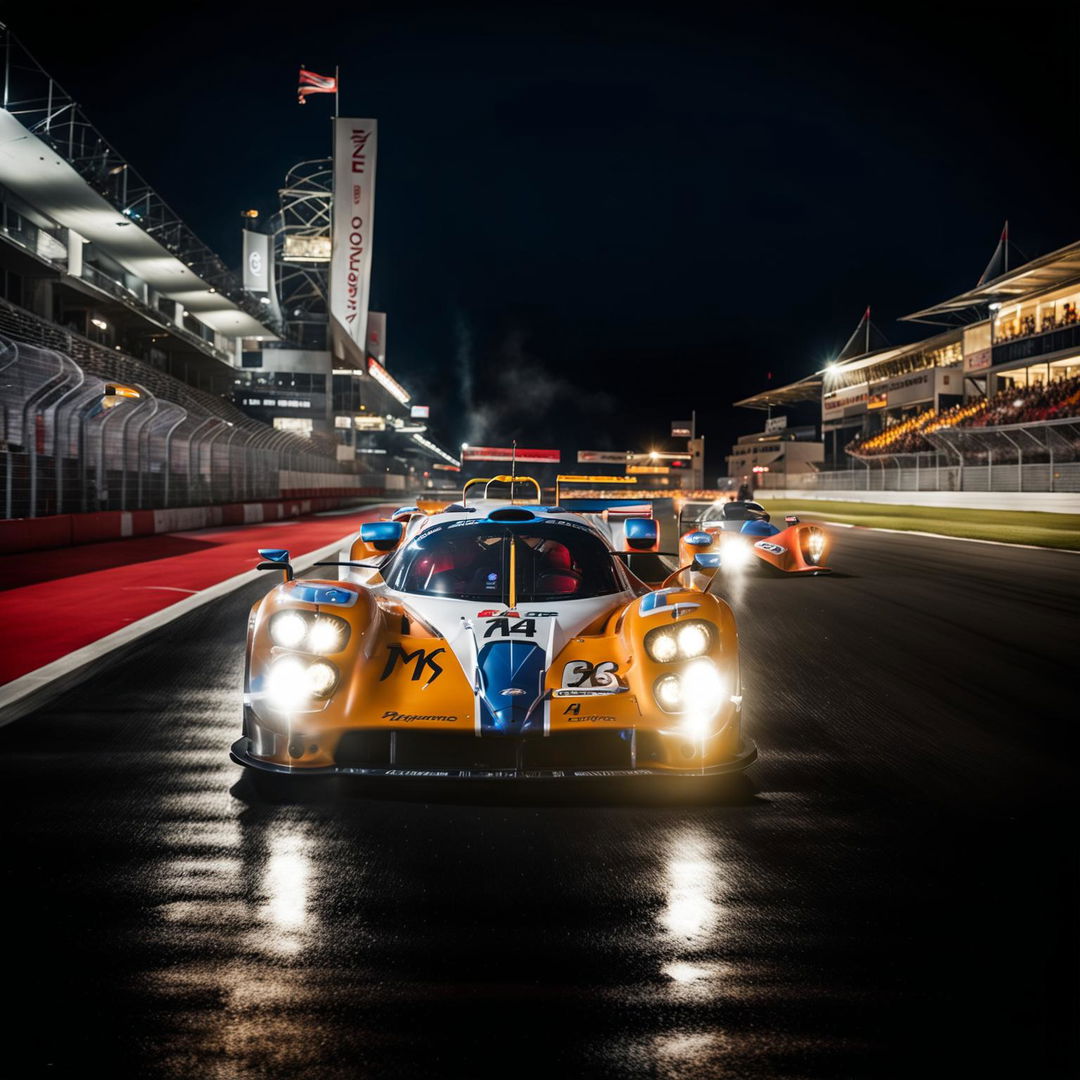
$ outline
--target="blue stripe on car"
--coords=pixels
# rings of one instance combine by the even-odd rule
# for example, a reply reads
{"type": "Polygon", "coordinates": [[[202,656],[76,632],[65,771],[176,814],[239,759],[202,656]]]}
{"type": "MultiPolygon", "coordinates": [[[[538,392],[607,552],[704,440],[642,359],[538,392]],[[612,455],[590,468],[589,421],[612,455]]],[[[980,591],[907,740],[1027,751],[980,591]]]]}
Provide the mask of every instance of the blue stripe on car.
{"type": "Polygon", "coordinates": [[[483,735],[517,735],[527,730],[543,731],[543,709],[536,709],[526,724],[530,709],[543,692],[546,658],[544,650],[536,644],[510,641],[488,642],[480,652],[476,662],[480,677],[480,728],[483,735]],[[513,690],[524,691],[518,694],[504,692],[513,690]]]}

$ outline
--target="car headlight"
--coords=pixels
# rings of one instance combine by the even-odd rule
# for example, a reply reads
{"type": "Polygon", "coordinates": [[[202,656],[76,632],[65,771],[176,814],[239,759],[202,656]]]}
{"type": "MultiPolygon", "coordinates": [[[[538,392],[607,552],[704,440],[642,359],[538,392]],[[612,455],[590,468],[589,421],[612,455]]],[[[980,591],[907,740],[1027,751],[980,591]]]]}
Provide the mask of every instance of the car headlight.
{"type": "Polygon", "coordinates": [[[294,611],[280,612],[273,616],[270,622],[270,635],[273,643],[285,648],[296,649],[301,647],[308,633],[308,621],[301,613],[294,611]]]}
{"type": "Polygon", "coordinates": [[[714,664],[707,660],[700,660],[687,666],[682,675],[682,699],[684,711],[689,715],[704,716],[710,718],[714,715],[730,692],[727,681],[714,664]]]}
{"type": "Polygon", "coordinates": [[[816,565],[823,558],[826,542],[826,538],[823,531],[816,528],[811,528],[808,533],[805,554],[807,561],[816,565]]]}
{"type": "Polygon", "coordinates": [[[644,642],[647,653],[652,660],[659,663],[667,663],[677,660],[693,659],[706,653],[711,646],[714,630],[711,624],[700,620],[694,620],[669,626],[655,628],[645,635],[644,642]]]}
{"type": "Polygon", "coordinates": [[[332,616],[320,615],[314,622],[308,634],[308,643],[311,651],[322,655],[340,652],[344,646],[349,634],[349,625],[345,620],[332,616]]]}
{"type": "Polygon", "coordinates": [[[713,718],[730,694],[729,679],[720,672],[712,661],[702,658],[687,665],[680,674],[669,674],[661,677],[654,685],[654,696],[658,704],[665,712],[684,714],[684,726],[695,728],[713,718]]]}
{"type": "Polygon", "coordinates": [[[325,698],[331,693],[337,683],[337,672],[332,665],[322,660],[309,664],[299,657],[286,656],[278,658],[271,666],[266,679],[266,694],[275,707],[285,710],[298,707],[306,703],[312,698],[325,698]]]}
{"type": "Polygon", "coordinates": [[[700,656],[708,650],[710,643],[710,635],[704,623],[692,622],[684,625],[677,631],[678,649],[681,656],[688,659],[700,656]]]}
{"type": "Polygon", "coordinates": [[[678,655],[678,645],[674,632],[665,629],[651,631],[645,638],[646,651],[655,662],[665,663],[676,659],[678,655]]]}
{"type": "Polygon", "coordinates": [[[336,616],[291,610],[275,613],[270,620],[269,631],[272,642],[279,647],[326,655],[342,651],[349,639],[350,627],[346,620],[336,616]]]}
{"type": "Polygon", "coordinates": [[[736,569],[743,568],[755,558],[750,544],[742,540],[731,540],[724,544],[721,554],[721,568],[736,569]]]}
{"type": "Polygon", "coordinates": [[[267,695],[276,707],[286,709],[297,706],[305,701],[308,695],[308,688],[306,666],[298,657],[283,657],[272,665],[267,676],[266,687],[267,695]]]}
{"type": "Polygon", "coordinates": [[[334,668],[328,663],[324,661],[318,661],[308,667],[306,673],[309,691],[312,696],[320,697],[328,695],[336,682],[337,674],[334,668]]]}
{"type": "Polygon", "coordinates": [[[677,675],[668,675],[657,681],[655,688],[655,694],[657,701],[665,711],[674,712],[679,711],[682,703],[682,689],[680,680],[677,675]]]}

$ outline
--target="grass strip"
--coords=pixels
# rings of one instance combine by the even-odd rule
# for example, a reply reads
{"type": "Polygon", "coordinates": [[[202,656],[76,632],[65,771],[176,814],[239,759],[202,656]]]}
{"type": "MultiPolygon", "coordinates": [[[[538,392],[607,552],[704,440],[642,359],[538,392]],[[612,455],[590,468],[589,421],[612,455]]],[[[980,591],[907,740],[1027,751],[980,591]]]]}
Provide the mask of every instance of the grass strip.
{"type": "Polygon", "coordinates": [[[1013,511],[884,504],[842,501],[806,500],[786,500],[764,503],[778,525],[786,514],[869,527],[930,532],[944,535],[1080,551],[1080,515],[1032,511],[1013,511]]]}

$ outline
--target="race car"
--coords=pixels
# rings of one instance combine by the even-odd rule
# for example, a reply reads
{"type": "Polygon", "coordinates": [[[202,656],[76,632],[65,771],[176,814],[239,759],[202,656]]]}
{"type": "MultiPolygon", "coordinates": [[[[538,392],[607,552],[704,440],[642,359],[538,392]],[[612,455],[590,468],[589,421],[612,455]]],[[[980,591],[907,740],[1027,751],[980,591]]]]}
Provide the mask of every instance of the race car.
{"type": "Polygon", "coordinates": [[[247,636],[242,737],[231,747],[233,760],[260,772],[302,777],[335,774],[464,778],[556,778],[628,776],[706,776],[741,771],[756,759],[756,747],[742,734],[738,636],[731,608],[705,588],[680,584],[681,570],[708,577],[707,567],[664,564],[664,579],[646,583],[634,568],[656,579],[659,528],[652,518],[586,514],[540,503],[537,481],[517,477],[535,486],[536,502],[466,497],[449,506],[404,507],[387,520],[362,524],[334,580],[294,580],[286,550],[262,550],[262,568],[280,570],[284,579],[251,609],[247,636]]]}
{"type": "Polygon", "coordinates": [[[831,568],[825,565],[830,546],[828,533],[819,525],[801,522],[797,516],[786,516],[783,530],[771,523],[770,515],[760,503],[752,501],[729,501],[717,503],[690,502],[684,505],[680,513],[680,532],[690,523],[696,523],[680,537],[680,562],[686,564],[694,559],[713,568],[739,571],[749,568],[765,567],[788,574],[814,575],[831,573],[831,568]]]}

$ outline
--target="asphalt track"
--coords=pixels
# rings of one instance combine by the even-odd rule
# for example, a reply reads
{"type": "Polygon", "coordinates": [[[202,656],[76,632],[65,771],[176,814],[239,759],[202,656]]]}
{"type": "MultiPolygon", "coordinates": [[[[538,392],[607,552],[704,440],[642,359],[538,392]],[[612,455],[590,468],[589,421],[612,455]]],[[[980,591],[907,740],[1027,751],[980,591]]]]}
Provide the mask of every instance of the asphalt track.
{"type": "Polygon", "coordinates": [[[1076,620],[1080,555],[838,529],[832,578],[749,580],[732,595],[742,626],[747,723],[762,752],[747,781],[690,795],[645,781],[582,791],[342,785],[279,802],[260,798],[226,753],[236,734],[245,610],[265,585],[249,586],[160,630],[123,663],[0,732],[4,875],[5,1072],[10,1076],[297,1077],[525,1075],[647,1077],[1077,1076],[1076,620]]]}

